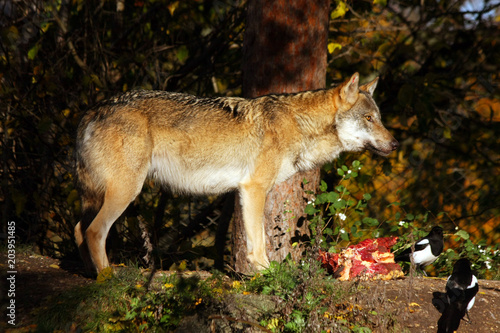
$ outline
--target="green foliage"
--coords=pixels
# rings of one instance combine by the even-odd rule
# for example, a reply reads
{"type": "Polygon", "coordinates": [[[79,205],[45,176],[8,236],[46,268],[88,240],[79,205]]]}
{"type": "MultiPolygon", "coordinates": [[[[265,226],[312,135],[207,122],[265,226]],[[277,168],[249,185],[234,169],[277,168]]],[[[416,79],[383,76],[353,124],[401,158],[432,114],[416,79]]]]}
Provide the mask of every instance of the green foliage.
{"type": "MultiPolygon", "coordinates": [[[[349,167],[342,165],[336,170],[340,179],[332,191],[328,191],[328,185],[325,181],[321,181],[319,191],[307,206],[305,212],[308,216],[309,224],[313,238],[310,243],[330,252],[337,252],[350,243],[358,243],[368,237],[398,236],[399,240],[392,250],[396,253],[409,247],[417,240],[427,235],[430,230],[427,226],[430,222],[430,212],[415,214],[406,211],[404,202],[391,202],[388,207],[398,208],[394,212],[394,216],[381,223],[376,219],[366,215],[370,212],[369,202],[372,198],[371,194],[363,192],[363,185],[358,182],[363,165],[355,159],[349,167]],[[355,197],[350,191],[357,191],[355,197]]],[[[451,274],[455,262],[460,258],[468,258],[473,264],[473,269],[479,278],[499,278],[500,257],[499,244],[487,246],[487,240],[482,240],[476,243],[472,240],[468,232],[457,227],[453,235],[445,234],[445,250],[434,264],[428,268],[430,274],[445,277],[451,274]]],[[[401,263],[404,268],[408,268],[409,264],[401,263]]],[[[447,215],[441,212],[438,216],[447,215]]]]}
{"type": "Polygon", "coordinates": [[[60,299],[52,305],[49,311],[40,312],[37,317],[39,331],[53,331],[57,329],[63,329],[70,324],[77,325],[86,331],[101,332],[115,332],[170,331],[176,328],[182,318],[197,311],[205,302],[209,302],[210,297],[208,284],[210,280],[202,281],[197,277],[184,278],[180,275],[175,275],[168,276],[159,281],[155,281],[154,285],[148,285],[147,279],[135,268],[123,268],[116,276],[112,276],[99,283],[76,289],[64,295],[59,295],[60,299]]]}
{"type": "Polygon", "coordinates": [[[304,332],[319,324],[318,314],[326,312],[329,307],[334,308],[336,303],[345,301],[352,291],[336,283],[334,279],[327,275],[317,259],[317,253],[310,252],[301,263],[295,263],[288,256],[283,263],[271,262],[269,268],[258,273],[246,282],[246,291],[280,297],[287,305],[280,311],[264,317],[261,321],[261,325],[275,332],[304,332]]]}
{"type": "Polygon", "coordinates": [[[312,245],[319,245],[322,249],[336,252],[340,247],[353,240],[361,240],[361,238],[371,235],[382,235],[378,227],[382,224],[375,218],[366,216],[368,203],[372,198],[371,193],[361,193],[358,191],[355,196],[350,192],[350,188],[357,190],[359,185],[357,179],[363,166],[358,160],[354,160],[349,168],[342,164],[337,170],[337,175],[341,177],[336,186],[330,191],[326,182],[322,181],[319,188],[320,192],[316,194],[314,199],[310,201],[306,207],[305,212],[308,216],[309,224],[313,238],[312,245]]]}
{"type": "Polygon", "coordinates": [[[487,246],[485,239],[477,243],[472,242],[467,232],[463,230],[458,230],[451,236],[451,240],[454,244],[453,248],[446,249],[433,265],[434,265],[441,276],[446,276],[452,273],[454,263],[459,259],[464,258],[468,259],[472,264],[472,269],[475,275],[480,279],[500,279],[500,245],[498,244],[487,246]]]}

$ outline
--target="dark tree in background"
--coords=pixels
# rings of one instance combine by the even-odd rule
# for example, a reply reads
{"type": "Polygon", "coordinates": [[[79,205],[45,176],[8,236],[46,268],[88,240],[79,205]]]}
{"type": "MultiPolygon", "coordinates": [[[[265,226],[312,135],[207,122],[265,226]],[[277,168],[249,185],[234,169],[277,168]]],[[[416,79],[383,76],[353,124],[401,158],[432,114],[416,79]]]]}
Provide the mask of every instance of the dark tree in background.
{"type": "MultiPolygon", "coordinates": [[[[244,37],[243,76],[243,94],[246,98],[275,93],[289,93],[324,88],[326,80],[327,48],[329,12],[329,0],[299,0],[295,1],[281,0],[254,0],[248,2],[246,28],[244,37]]],[[[296,174],[287,181],[275,186],[268,195],[265,208],[265,228],[267,253],[271,261],[282,261],[289,252],[294,260],[300,259],[303,247],[291,245],[308,238],[309,232],[308,227],[304,220],[304,210],[307,200],[306,190],[315,190],[319,182],[320,174],[319,168],[309,172],[296,174]],[[307,179],[307,186],[302,182],[307,179]]],[[[236,271],[248,272],[249,268],[246,256],[246,240],[240,206],[237,202],[233,229],[232,246],[236,271]]]]}

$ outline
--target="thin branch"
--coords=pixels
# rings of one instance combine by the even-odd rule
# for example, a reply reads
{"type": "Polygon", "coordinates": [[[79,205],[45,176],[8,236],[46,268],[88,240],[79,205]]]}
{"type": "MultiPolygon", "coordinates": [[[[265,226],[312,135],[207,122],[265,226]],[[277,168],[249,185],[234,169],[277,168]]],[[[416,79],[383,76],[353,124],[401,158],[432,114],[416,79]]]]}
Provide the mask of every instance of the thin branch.
{"type": "MultiPolygon", "coordinates": [[[[85,62],[81,59],[72,42],[68,37],[66,41],[68,47],[75,61],[79,67],[81,67],[84,72],[91,72],[85,62]]],[[[67,27],[66,26],[60,18],[58,14],[57,13],[56,9],[52,8],[52,12],[54,19],[65,36],[67,35],[68,31],[67,27]]]]}

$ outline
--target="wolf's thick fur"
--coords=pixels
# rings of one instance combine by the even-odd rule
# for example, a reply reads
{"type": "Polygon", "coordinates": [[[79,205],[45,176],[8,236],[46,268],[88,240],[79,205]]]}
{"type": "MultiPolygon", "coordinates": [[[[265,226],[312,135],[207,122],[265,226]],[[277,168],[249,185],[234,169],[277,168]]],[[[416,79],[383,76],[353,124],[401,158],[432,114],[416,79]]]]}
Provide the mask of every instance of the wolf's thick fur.
{"type": "Polygon", "coordinates": [[[330,89],[282,95],[269,95],[253,99],[235,98],[200,98],[186,94],[157,91],[132,91],[104,102],[85,114],[78,128],[76,152],[76,165],[82,200],[83,218],[75,227],[76,242],[86,263],[97,268],[98,272],[109,265],[105,249],[106,238],[111,226],[140,192],[146,178],[150,177],[178,192],[197,194],[215,194],[238,189],[248,244],[248,259],[256,269],[267,267],[269,263],[265,248],[263,213],[266,195],[275,183],[282,182],[298,171],[308,170],[334,159],[342,152],[368,149],[385,156],[397,148],[398,143],[382,124],[379,111],[372,97],[378,79],[360,87],[357,73],[340,85],[330,89]]]}

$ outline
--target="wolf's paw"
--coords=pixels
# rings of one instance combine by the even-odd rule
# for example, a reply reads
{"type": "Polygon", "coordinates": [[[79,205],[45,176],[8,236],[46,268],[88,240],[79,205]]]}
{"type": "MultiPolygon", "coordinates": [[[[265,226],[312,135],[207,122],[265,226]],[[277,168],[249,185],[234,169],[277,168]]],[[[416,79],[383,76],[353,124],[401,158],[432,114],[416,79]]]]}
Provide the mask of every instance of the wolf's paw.
{"type": "Polygon", "coordinates": [[[252,253],[251,252],[248,256],[248,258],[251,263],[256,270],[260,271],[269,267],[270,263],[268,258],[267,255],[264,255],[258,256],[252,253]]]}

